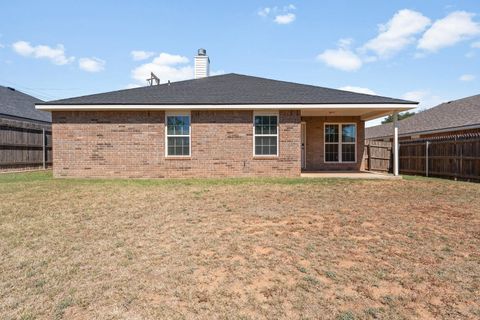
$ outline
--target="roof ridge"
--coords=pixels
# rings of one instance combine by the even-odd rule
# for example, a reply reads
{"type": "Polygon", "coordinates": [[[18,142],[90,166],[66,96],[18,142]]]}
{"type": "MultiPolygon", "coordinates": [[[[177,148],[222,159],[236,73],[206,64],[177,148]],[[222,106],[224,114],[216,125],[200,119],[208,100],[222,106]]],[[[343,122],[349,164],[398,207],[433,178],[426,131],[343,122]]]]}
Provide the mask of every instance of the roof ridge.
{"type": "Polygon", "coordinates": [[[374,97],[379,98],[377,97],[392,99],[401,100],[405,102],[414,103],[418,104],[418,102],[409,100],[402,99],[398,99],[386,96],[370,94],[362,93],[351,91],[333,88],[310,84],[306,84],[297,82],[281,80],[267,78],[256,76],[233,73],[229,74],[235,75],[260,79],[270,81],[280,82],[288,84],[292,84],[296,85],[305,86],[316,88],[318,88],[340,92],[352,93],[365,96],[374,97]]]}

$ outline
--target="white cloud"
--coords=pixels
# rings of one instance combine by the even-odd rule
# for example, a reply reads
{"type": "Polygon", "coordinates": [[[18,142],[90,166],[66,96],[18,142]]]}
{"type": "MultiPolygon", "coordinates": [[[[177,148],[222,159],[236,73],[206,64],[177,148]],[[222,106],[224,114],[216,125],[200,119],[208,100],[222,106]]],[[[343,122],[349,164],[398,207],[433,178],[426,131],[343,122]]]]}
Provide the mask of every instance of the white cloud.
{"type": "Polygon", "coordinates": [[[83,58],[79,59],[79,68],[85,71],[90,72],[99,72],[104,70],[106,62],[104,60],[97,58],[93,57],[91,58],[83,58]]]}
{"type": "Polygon", "coordinates": [[[343,90],[348,91],[365,94],[376,95],[377,93],[372,90],[368,88],[363,87],[351,86],[342,86],[344,87],[340,87],[339,90],[343,90]]]}
{"type": "Polygon", "coordinates": [[[131,89],[141,87],[141,85],[134,83],[130,83],[128,84],[123,88],[126,89],[131,89]]]}
{"type": "Polygon", "coordinates": [[[462,81],[466,82],[475,80],[475,75],[469,74],[464,74],[459,77],[460,82],[461,81],[462,81]]]}
{"type": "Polygon", "coordinates": [[[353,39],[351,38],[343,38],[339,40],[338,39],[337,45],[342,48],[349,48],[353,42],[353,39]]]}
{"type": "Polygon", "coordinates": [[[290,4],[283,7],[267,7],[259,9],[257,12],[258,15],[264,18],[271,17],[269,16],[273,15],[273,21],[278,24],[289,24],[295,21],[296,15],[292,11],[296,10],[296,5],[290,4]]]}
{"type": "Polygon", "coordinates": [[[415,101],[419,102],[420,101],[427,97],[429,93],[428,91],[421,90],[418,90],[414,91],[410,91],[403,94],[402,98],[406,100],[415,101]]]}
{"type": "Polygon", "coordinates": [[[144,84],[145,80],[150,77],[151,72],[155,73],[160,78],[161,82],[165,82],[169,80],[174,81],[178,81],[193,78],[193,67],[188,64],[189,60],[186,57],[178,55],[174,55],[167,53],[161,53],[150,62],[141,65],[132,70],[132,78],[144,84]]]}
{"type": "Polygon", "coordinates": [[[477,41],[473,43],[471,45],[472,48],[480,48],[480,41],[477,41]]]}
{"type": "Polygon", "coordinates": [[[256,13],[260,16],[263,17],[267,17],[271,11],[271,8],[267,7],[263,8],[262,8],[256,13]]]}
{"type": "Polygon", "coordinates": [[[415,35],[425,30],[431,22],[430,19],[418,12],[407,9],[403,9],[395,13],[393,17],[385,24],[379,25],[379,32],[378,36],[370,40],[363,46],[362,50],[365,51],[371,50],[381,57],[388,57],[396,53],[415,41],[415,35]]]}
{"type": "Polygon", "coordinates": [[[445,47],[451,46],[463,40],[468,39],[476,35],[480,34],[480,24],[472,20],[475,14],[463,11],[456,11],[446,16],[445,18],[437,20],[423,35],[418,44],[418,48],[426,51],[433,52],[445,47]]]}
{"type": "Polygon", "coordinates": [[[138,61],[147,59],[153,56],[155,53],[150,51],[134,50],[132,52],[131,50],[131,55],[134,61],[138,61]]]}
{"type": "Polygon", "coordinates": [[[288,14],[281,15],[277,15],[274,20],[277,24],[289,24],[293,22],[296,18],[296,15],[292,13],[286,13],[288,14]]]}
{"type": "Polygon", "coordinates": [[[345,71],[353,71],[357,70],[361,67],[363,63],[359,56],[350,50],[345,48],[339,48],[337,49],[332,49],[326,50],[322,53],[317,56],[317,59],[321,61],[327,65],[331,67],[345,71]]]}
{"type": "Polygon", "coordinates": [[[32,46],[29,42],[23,41],[19,41],[12,44],[12,47],[15,52],[23,56],[28,57],[32,57],[42,59],[49,59],[53,63],[57,65],[64,65],[72,62],[76,59],[73,57],[67,57],[65,53],[65,49],[63,45],[59,44],[54,48],[50,47],[46,45],[42,45],[32,46]]]}
{"type": "Polygon", "coordinates": [[[415,90],[404,93],[402,97],[403,99],[413,101],[420,102],[417,108],[412,111],[417,111],[424,110],[436,106],[447,100],[437,95],[433,94],[428,90],[415,90]]]}

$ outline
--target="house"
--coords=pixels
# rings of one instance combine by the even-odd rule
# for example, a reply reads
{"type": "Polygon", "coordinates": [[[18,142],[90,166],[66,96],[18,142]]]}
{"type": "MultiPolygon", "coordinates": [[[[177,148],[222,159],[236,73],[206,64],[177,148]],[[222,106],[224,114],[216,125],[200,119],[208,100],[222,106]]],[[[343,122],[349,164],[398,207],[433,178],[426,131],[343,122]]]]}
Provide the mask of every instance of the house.
{"type": "MultiPolygon", "coordinates": [[[[422,138],[440,137],[464,134],[473,133],[480,133],[480,95],[475,95],[470,97],[444,103],[398,122],[400,140],[406,140],[422,138]]],[[[366,139],[377,140],[384,140],[389,141],[393,138],[392,133],[392,123],[366,128],[366,139]]]]}
{"type": "Polygon", "coordinates": [[[40,103],[44,101],[19,91],[11,87],[0,86],[0,118],[5,119],[9,119],[28,122],[48,124],[51,122],[51,115],[48,113],[42,112],[35,109],[35,103],[40,103]]]}
{"type": "Polygon", "coordinates": [[[35,104],[43,101],[10,87],[0,86],[0,171],[22,170],[36,168],[46,166],[49,161],[48,155],[52,152],[47,144],[50,137],[51,123],[51,114],[35,110],[35,104]]]}
{"type": "Polygon", "coordinates": [[[54,177],[238,177],[269,176],[296,177],[303,171],[357,171],[362,169],[365,121],[413,108],[416,102],[338,90],[237,74],[209,76],[209,59],[203,49],[195,58],[195,79],[97,94],[37,104],[37,109],[52,112],[54,144],[54,177]]]}

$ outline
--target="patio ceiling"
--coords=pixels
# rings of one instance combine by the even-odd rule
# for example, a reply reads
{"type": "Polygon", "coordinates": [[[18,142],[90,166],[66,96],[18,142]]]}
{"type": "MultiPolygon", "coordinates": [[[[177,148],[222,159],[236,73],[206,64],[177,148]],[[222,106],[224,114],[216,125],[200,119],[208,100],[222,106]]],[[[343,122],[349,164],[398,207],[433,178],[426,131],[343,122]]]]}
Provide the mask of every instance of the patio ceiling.
{"type": "Polygon", "coordinates": [[[307,109],[301,109],[301,116],[359,116],[362,120],[366,121],[389,115],[393,114],[395,112],[400,112],[404,111],[409,110],[415,107],[410,105],[402,106],[397,105],[393,106],[384,105],[380,107],[376,106],[374,107],[367,105],[361,107],[357,106],[353,108],[344,107],[340,108],[329,108],[307,109]]]}

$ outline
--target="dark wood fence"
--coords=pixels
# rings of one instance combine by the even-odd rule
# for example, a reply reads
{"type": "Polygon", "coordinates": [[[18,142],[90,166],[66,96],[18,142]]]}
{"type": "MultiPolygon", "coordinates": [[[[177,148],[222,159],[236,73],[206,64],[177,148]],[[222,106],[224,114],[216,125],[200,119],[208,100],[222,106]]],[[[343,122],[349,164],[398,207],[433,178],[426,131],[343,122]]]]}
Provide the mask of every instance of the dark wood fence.
{"type": "Polygon", "coordinates": [[[35,123],[26,121],[22,121],[4,118],[0,118],[0,171],[6,171],[18,169],[39,168],[45,168],[52,165],[52,146],[51,142],[52,136],[50,124],[35,123]]]}
{"type": "MultiPolygon", "coordinates": [[[[400,141],[399,160],[399,170],[401,174],[407,174],[437,177],[475,181],[480,181],[480,133],[427,138],[423,139],[400,141]]],[[[392,172],[392,142],[372,141],[367,140],[365,143],[365,170],[392,172]]]]}
{"type": "Polygon", "coordinates": [[[442,137],[438,137],[401,142],[400,147],[400,172],[410,174],[466,180],[480,181],[480,134],[470,134],[442,137]]]}
{"type": "Polygon", "coordinates": [[[390,172],[392,169],[392,142],[377,141],[371,140],[365,140],[365,152],[364,161],[366,170],[373,171],[390,172]]]}

